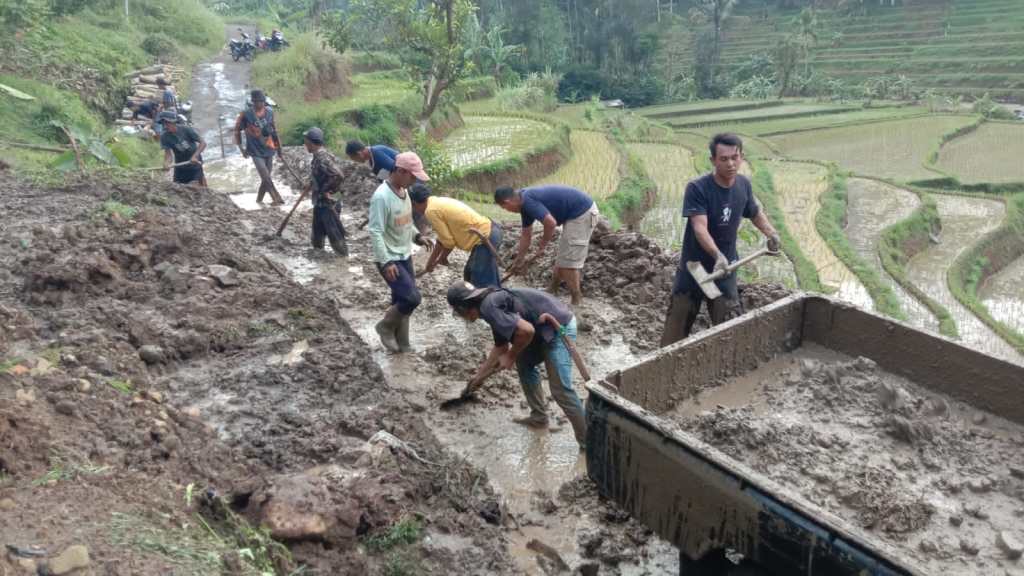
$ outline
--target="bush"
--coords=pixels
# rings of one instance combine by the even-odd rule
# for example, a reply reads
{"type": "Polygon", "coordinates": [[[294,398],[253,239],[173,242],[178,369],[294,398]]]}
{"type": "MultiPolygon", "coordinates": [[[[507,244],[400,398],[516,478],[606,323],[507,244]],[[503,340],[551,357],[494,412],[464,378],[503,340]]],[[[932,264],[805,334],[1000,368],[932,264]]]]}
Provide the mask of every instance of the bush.
{"type": "Polygon", "coordinates": [[[494,96],[498,91],[498,87],[497,83],[492,76],[477,76],[459,80],[449,91],[450,96],[457,102],[461,102],[484,99],[494,96]]]}
{"type": "Polygon", "coordinates": [[[986,118],[998,120],[1016,120],[1014,113],[1008,109],[992,101],[989,94],[985,93],[983,97],[973,103],[972,110],[976,113],[980,114],[986,118]]]}
{"type": "Polygon", "coordinates": [[[502,89],[498,93],[498,101],[500,109],[504,111],[520,111],[549,112],[554,111],[557,106],[557,90],[562,76],[549,72],[542,73],[531,73],[517,86],[502,89]]]}
{"type": "Polygon", "coordinates": [[[165,34],[161,33],[148,35],[142,42],[142,48],[149,54],[155,57],[160,61],[165,62],[172,60],[179,54],[176,44],[165,34]]]}
{"type": "Polygon", "coordinates": [[[334,50],[323,46],[313,33],[305,33],[295,38],[288,50],[262,55],[252,65],[253,84],[262,88],[287,108],[288,102],[303,101],[316,101],[322,99],[340,97],[351,93],[351,82],[348,62],[334,50]]]}
{"type": "Polygon", "coordinates": [[[558,100],[565,102],[581,102],[589,99],[594,96],[602,97],[605,86],[603,77],[596,69],[584,67],[573,67],[564,73],[558,87],[558,100]]]}
{"type": "Polygon", "coordinates": [[[384,70],[393,70],[401,67],[401,61],[395,54],[387,52],[369,51],[371,52],[349,52],[352,62],[353,69],[356,73],[377,71],[384,70]]]}
{"type": "Polygon", "coordinates": [[[767,100],[774,97],[777,89],[773,82],[769,77],[761,76],[755,76],[733,87],[729,94],[730,98],[745,99],[767,100]]]}

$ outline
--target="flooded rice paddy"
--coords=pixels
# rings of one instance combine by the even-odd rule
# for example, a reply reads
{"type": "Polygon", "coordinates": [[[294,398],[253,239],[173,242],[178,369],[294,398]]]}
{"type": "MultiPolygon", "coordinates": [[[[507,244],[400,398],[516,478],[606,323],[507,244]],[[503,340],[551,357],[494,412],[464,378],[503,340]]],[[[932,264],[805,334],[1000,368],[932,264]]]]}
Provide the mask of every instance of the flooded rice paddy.
{"type": "Polygon", "coordinates": [[[464,120],[465,124],[446,137],[443,143],[454,168],[461,169],[476,165],[502,160],[528,149],[539,141],[548,138],[553,130],[551,126],[540,121],[514,117],[486,116],[465,115],[464,120]]]}

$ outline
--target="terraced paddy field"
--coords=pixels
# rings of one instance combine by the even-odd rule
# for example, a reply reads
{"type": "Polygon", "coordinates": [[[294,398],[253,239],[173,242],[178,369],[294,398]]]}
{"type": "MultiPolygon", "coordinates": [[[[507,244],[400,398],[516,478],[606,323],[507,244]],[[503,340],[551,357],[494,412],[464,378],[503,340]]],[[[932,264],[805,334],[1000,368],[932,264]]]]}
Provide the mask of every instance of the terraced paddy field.
{"type": "Polygon", "coordinates": [[[528,150],[540,140],[548,138],[554,129],[549,124],[535,120],[521,118],[498,116],[463,116],[465,124],[451,133],[442,143],[455,169],[459,169],[505,159],[528,150]]]}
{"type": "Polygon", "coordinates": [[[661,119],[679,117],[696,116],[733,111],[756,109],[768,109],[784,105],[785,101],[780,100],[770,101],[724,99],[720,100],[705,100],[693,102],[676,103],[644,107],[636,110],[639,114],[656,119],[661,119]]]}
{"type": "Polygon", "coordinates": [[[666,144],[634,143],[628,145],[628,150],[639,157],[643,163],[645,171],[657,186],[657,200],[649,210],[640,224],[640,231],[656,240],[666,249],[677,249],[681,245],[686,222],[682,215],[682,208],[686,185],[697,173],[694,167],[692,154],[687,148],[666,144]]]}
{"type": "Polygon", "coordinates": [[[769,136],[808,130],[842,127],[869,122],[909,118],[926,114],[928,110],[915,106],[858,109],[842,113],[818,115],[774,120],[756,120],[718,125],[714,127],[719,131],[729,131],[747,135],[762,136],[769,136]]]}
{"type": "Polygon", "coordinates": [[[994,318],[1020,332],[1024,334],[1024,257],[1017,259],[1008,266],[987,280],[979,291],[979,297],[994,318]]]}
{"type": "Polygon", "coordinates": [[[764,108],[756,108],[718,112],[712,112],[682,116],[663,117],[662,121],[672,127],[683,128],[735,123],[758,120],[777,120],[819,115],[824,115],[845,112],[855,110],[850,106],[842,106],[831,104],[809,103],[794,103],[764,108]]]}
{"type": "Polygon", "coordinates": [[[928,154],[932,151],[943,135],[974,122],[974,118],[970,116],[942,115],[930,115],[924,117],[811,131],[775,136],[768,139],[785,154],[795,158],[834,162],[847,169],[861,174],[906,181],[938,177],[936,173],[926,169],[923,164],[928,154]]]}
{"type": "Polygon", "coordinates": [[[782,161],[764,164],[772,173],[775,195],[786,220],[786,225],[803,252],[816,268],[821,282],[826,287],[835,291],[835,296],[868,310],[874,310],[874,303],[866,289],[860,281],[836,256],[817,230],[815,222],[820,206],[820,199],[828,188],[828,170],[815,164],[782,161]]]}
{"type": "Polygon", "coordinates": [[[917,327],[938,331],[938,321],[930,311],[908,293],[886,273],[882,266],[878,251],[882,231],[887,227],[910,216],[920,203],[920,198],[912,192],[874,180],[850,177],[847,181],[847,207],[848,223],[845,231],[851,246],[862,260],[872,266],[884,283],[895,293],[908,322],[917,327]]]}
{"type": "Polygon", "coordinates": [[[1014,182],[1024,182],[1024,123],[987,122],[970,134],[951,140],[940,150],[937,165],[941,170],[955,176],[966,183],[991,182],[995,183],[1014,182]]]}
{"type": "Polygon", "coordinates": [[[929,296],[947,308],[955,321],[963,344],[972,348],[1019,363],[1024,363],[1023,357],[956,300],[950,291],[946,279],[948,268],[958,255],[973,242],[999,225],[1005,213],[1005,205],[998,201],[972,197],[936,195],[935,199],[943,228],[939,244],[932,244],[909,261],[906,266],[908,279],[929,296]]]}
{"type": "Polygon", "coordinates": [[[596,199],[604,198],[612,194],[618,187],[620,176],[620,155],[603,133],[590,131],[574,130],[570,137],[573,154],[571,159],[554,173],[531,184],[531,185],[554,184],[561,184],[575,187],[586,192],[596,199]]]}

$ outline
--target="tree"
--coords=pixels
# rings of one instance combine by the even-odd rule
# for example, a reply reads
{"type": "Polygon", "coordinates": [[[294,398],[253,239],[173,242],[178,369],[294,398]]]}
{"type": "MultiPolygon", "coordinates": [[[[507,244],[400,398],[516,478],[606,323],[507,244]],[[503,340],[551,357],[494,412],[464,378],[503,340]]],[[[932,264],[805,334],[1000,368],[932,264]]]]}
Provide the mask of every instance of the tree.
{"type": "Polygon", "coordinates": [[[494,25],[487,31],[483,48],[487,58],[492,66],[492,73],[495,80],[500,86],[502,78],[501,75],[504,67],[509,64],[512,58],[518,55],[522,52],[522,46],[514,44],[506,44],[503,39],[503,35],[506,30],[500,25],[494,25]]]}
{"type": "Polygon", "coordinates": [[[812,7],[802,9],[802,11],[796,21],[794,34],[796,43],[800,48],[800,55],[805,65],[804,75],[809,75],[810,71],[810,52],[812,48],[816,46],[818,38],[817,33],[818,24],[816,12],[812,7]]]}
{"type": "Polygon", "coordinates": [[[374,14],[379,16],[380,22],[389,32],[383,41],[387,48],[400,55],[404,67],[421,82],[423,101],[420,117],[421,127],[425,128],[427,121],[439,105],[443,93],[467,73],[466,47],[463,39],[465,30],[475,12],[475,6],[472,0],[352,0],[349,10],[358,23],[367,15],[374,14]]]}
{"type": "Polygon", "coordinates": [[[786,95],[789,91],[791,87],[793,74],[799,62],[800,56],[800,48],[798,44],[791,35],[787,35],[779,40],[773,50],[773,60],[776,71],[776,77],[778,89],[778,95],[780,98],[786,95]]]}
{"type": "Polygon", "coordinates": [[[699,67],[705,76],[702,80],[705,86],[710,87],[714,85],[721,54],[721,37],[724,24],[731,14],[738,0],[697,0],[690,14],[691,20],[695,25],[706,24],[711,27],[711,45],[699,67]]]}

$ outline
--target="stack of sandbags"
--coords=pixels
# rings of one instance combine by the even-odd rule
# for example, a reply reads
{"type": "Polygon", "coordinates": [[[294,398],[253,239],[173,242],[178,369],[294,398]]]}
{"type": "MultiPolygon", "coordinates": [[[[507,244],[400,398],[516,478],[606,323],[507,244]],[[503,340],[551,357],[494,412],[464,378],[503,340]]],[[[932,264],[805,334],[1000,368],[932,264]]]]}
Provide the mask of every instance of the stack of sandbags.
{"type": "Polygon", "coordinates": [[[138,104],[148,101],[160,101],[162,96],[160,88],[157,83],[161,77],[173,86],[183,78],[185,72],[182,68],[168,64],[156,64],[148,67],[130,72],[126,76],[131,82],[131,93],[126,99],[126,105],[122,112],[122,118],[126,120],[131,118],[132,114],[128,106],[134,104],[138,104]]]}

